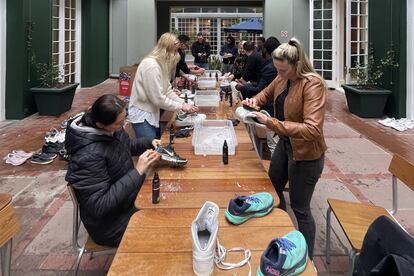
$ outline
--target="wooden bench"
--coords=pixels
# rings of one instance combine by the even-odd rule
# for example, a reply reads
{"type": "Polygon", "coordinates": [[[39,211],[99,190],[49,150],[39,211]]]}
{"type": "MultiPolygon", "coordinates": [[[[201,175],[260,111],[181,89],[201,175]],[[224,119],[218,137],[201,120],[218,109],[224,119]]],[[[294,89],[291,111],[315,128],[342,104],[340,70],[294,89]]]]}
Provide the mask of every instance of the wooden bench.
{"type": "Polygon", "coordinates": [[[327,212],[326,239],[326,260],[329,265],[330,261],[330,241],[331,213],[333,212],[348,240],[351,246],[349,254],[351,266],[350,268],[351,274],[355,264],[355,258],[359,253],[361,249],[363,240],[368,229],[374,220],[383,215],[387,216],[398,223],[392,215],[396,213],[398,208],[397,189],[397,179],[398,179],[414,191],[414,165],[398,155],[394,155],[388,169],[392,174],[392,196],[393,208],[389,211],[382,207],[364,203],[359,203],[351,202],[335,199],[328,199],[327,201],[329,205],[327,212]]]}

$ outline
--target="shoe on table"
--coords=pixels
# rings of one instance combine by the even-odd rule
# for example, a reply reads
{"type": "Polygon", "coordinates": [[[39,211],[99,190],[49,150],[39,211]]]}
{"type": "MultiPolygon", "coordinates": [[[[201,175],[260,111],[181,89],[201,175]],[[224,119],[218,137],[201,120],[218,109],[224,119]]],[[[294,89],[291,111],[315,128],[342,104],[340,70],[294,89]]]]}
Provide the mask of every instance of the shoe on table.
{"type": "Polygon", "coordinates": [[[280,238],[277,238],[271,241],[267,248],[261,256],[260,265],[257,270],[257,276],[291,275],[295,275],[304,271],[306,267],[308,258],[307,245],[304,237],[301,232],[294,230],[280,238]]]}
{"type": "Polygon", "coordinates": [[[246,196],[237,196],[230,200],[228,208],[224,211],[226,219],[231,223],[237,225],[244,222],[253,217],[261,217],[266,215],[272,211],[274,202],[273,198],[271,194],[266,192],[262,192],[246,196]]]}
{"type": "Polygon", "coordinates": [[[184,114],[177,114],[176,119],[175,125],[178,127],[190,126],[194,126],[197,122],[200,122],[206,119],[206,115],[204,114],[198,114],[194,113],[192,114],[186,113],[182,113],[184,114]]]}
{"type": "MultiPolygon", "coordinates": [[[[252,111],[240,106],[235,110],[235,114],[237,118],[247,124],[252,124],[260,128],[262,128],[266,129],[267,127],[266,125],[257,120],[256,116],[252,111]]],[[[259,112],[269,117],[270,117],[270,114],[265,110],[261,110],[257,112],[259,112]]]]}
{"type": "Polygon", "coordinates": [[[217,244],[218,225],[219,207],[214,202],[206,201],[200,210],[197,216],[191,225],[193,260],[193,270],[195,275],[200,276],[208,276],[213,274],[214,270],[214,260],[217,244]]]}
{"type": "Polygon", "coordinates": [[[186,165],[188,161],[187,159],[181,157],[177,154],[176,153],[172,145],[170,144],[166,146],[158,146],[156,150],[160,155],[162,163],[165,163],[174,167],[182,167],[186,165]]]}

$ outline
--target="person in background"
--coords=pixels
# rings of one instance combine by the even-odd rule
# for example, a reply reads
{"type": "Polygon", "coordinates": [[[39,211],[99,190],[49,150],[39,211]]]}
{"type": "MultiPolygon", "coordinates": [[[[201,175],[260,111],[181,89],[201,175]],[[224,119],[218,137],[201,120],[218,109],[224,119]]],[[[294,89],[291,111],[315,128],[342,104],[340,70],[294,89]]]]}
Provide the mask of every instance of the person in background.
{"type": "Polygon", "coordinates": [[[258,37],[256,41],[256,46],[255,51],[260,54],[262,54],[263,47],[266,40],[264,37],[258,37]]]}
{"type": "Polygon", "coordinates": [[[247,41],[243,46],[247,56],[248,56],[245,70],[243,75],[241,79],[240,78],[240,83],[244,85],[248,82],[258,82],[260,78],[261,71],[263,67],[264,60],[261,54],[257,53],[254,46],[253,42],[249,41],[247,41]]]}
{"type": "Polygon", "coordinates": [[[164,33],[159,39],[157,44],[145,58],[141,62],[138,67],[132,89],[129,107],[129,114],[128,118],[134,129],[136,137],[146,137],[155,138],[160,136],[159,131],[160,109],[172,111],[183,111],[189,113],[197,112],[198,108],[185,103],[175,92],[170,83],[176,71],[176,66],[180,57],[178,54],[179,42],[176,36],[170,33],[164,33]]]}
{"type": "Polygon", "coordinates": [[[130,218],[137,210],[134,204],[138,193],[144,182],[147,170],[159,159],[159,154],[152,149],[160,146],[160,141],[146,138],[131,140],[123,128],[126,116],[126,104],[114,95],[106,94],[98,98],[91,107],[82,117],[78,117],[69,122],[66,132],[65,145],[67,152],[71,157],[65,179],[73,188],[77,196],[80,210],[80,217],[90,237],[98,244],[113,247],[118,246],[124,233],[130,218]],[[132,155],[139,155],[138,162],[134,165],[132,155]]]}
{"type": "MultiPolygon", "coordinates": [[[[273,63],[272,52],[281,45],[277,38],[273,37],[269,37],[265,42],[263,46],[262,56],[265,60],[263,64],[263,67],[261,72],[259,81],[256,83],[247,83],[244,85],[240,83],[236,85],[236,89],[242,93],[243,99],[249,98],[253,97],[268,86],[277,76],[277,72],[275,67],[273,63]]],[[[261,108],[265,110],[272,116],[274,115],[274,109],[272,100],[270,100],[261,108]]]]}
{"type": "Polygon", "coordinates": [[[200,31],[197,35],[197,39],[198,40],[193,43],[191,49],[193,57],[194,55],[195,61],[194,59],[194,64],[202,68],[207,69],[208,69],[208,58],[210,55],[210,44],[207,42],[205,40],[202,33],[200,31]]]}
{"type": "Polygon", "coordinates": [[[324,165],[324,154],[327,148],[324,138],[323,129],[327,91],[326,83],[321,76],[317,74],[306,55],[302,45],[296,38],[291,38],[288,43],[282,43],[272,54],[278,75],[274,81],[265,89],[254,97],[246,99],[245,103],[251,106],[262,106],[270,100],[274,101],[275,111],[275,117],[269,117],[259,112],[254,112],[258,120],[279,135],[280,139],[272,156],[269,171],[269,176],[280,199],[279,208],[286,210],[286,203],[283,192],[288,180],[290,203],[298,223],[299,230],[304,236],[307,243],[309,256],[312,260],[315,240],[315,222],[311,212],[310,204],[315,186],[322,173],[324,165]]]}
{"type": "Polygon", "coordinates": [[[183,34],[182,34],[178,36],[179,44],[180,42],[178,52],[180,56],[180,59],[176,67],[176,72],[175,76],[178,77],[182,76],[183,77],[187,79],[187,81],[191,81],[187,74],[201,75],[204,71],[204,69],[199,67],[196,65],[188,65],[185,61],[185,50],[189,49],[189,43],[190,39],[187,35],[183,34]]]}
{"type": "Polygon", "coordinates": [[[222,73],[227,73],[232,71],[235,59],[236,59],[238,50],[235,45],[235,39],[230,34],[226,39],[226,44],[222,46],[220,53],[220,54],[223,58],[222,69],[222,73]]]}
{"type": "Polygon", "coordinates": [[[246,41],[240,41],[238,47],[238,55],[235,60],[233,68],[231,72],[231,74],[228,78],[229,80],[233,80],[240,79],[243,75],[245,70],[247,58],[247,56],[244,49],[243,50],[243,46],[246,41]]]}

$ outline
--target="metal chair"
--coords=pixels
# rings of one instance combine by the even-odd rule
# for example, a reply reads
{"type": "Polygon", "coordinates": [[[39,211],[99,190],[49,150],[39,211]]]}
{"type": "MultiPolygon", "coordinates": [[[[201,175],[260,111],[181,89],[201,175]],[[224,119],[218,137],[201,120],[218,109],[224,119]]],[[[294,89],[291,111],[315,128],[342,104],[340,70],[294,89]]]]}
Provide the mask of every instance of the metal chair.
{"type": "Polygon", "coordinates": [[[73,222],[72,241],[72,245],[75,251],[79,253],[75,263],[75,276],[77,275],[81,259],[84,253],[90,253],[90,259],[92,259],[93,255],[98,256],[98,255],[115,254],[117,248],[110,247],[98,245],[91,239],[89,235],[88,235],[86,240],[82,246],[79,242],[79,230],[81,223],[79,212],[79,203],[77,197],[76,192],[70,184],[66,184],[73,204],[73,222]]]}

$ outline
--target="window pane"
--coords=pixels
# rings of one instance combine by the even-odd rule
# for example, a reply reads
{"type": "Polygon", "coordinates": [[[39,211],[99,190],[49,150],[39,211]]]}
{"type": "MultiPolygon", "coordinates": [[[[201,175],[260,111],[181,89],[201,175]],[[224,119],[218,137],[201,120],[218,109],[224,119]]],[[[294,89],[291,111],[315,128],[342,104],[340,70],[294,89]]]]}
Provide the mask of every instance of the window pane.
{"type": "Polygon", "coordinates": [[[314,39],[322,39],[322,31],[314,31],[314,39]]]}
{"type": "Polygon", "coordinates": [[[322,57],[322,51],[314,51],[313,54],[314,54],[313,58],[316,59],[321,59],[322,57]]]}
{"type": "Polygon", "coordinates": [[[314,29],[322,29],[322,21],[318,20],[320,21],[316,21],[312,22],[314,23],[314,29]]]}
{"type": "Polygon", "coordinates": [[[70,29],[70,20],[65,19],[65,28],[66,30],[70,29]]]}
{"type": "Polygon", "coordinates": [[[69,40],[70,38],[70,31],[65,31],[65,40],[69,40]]]}
{"type": "Polygon", "coordinates": [[[326,39],[332,39],[332,31],[324,31],[323,34],[323,38],[326,39]]]}
{"type": "Polygon", "coordinates": [[[65,18],[70,18],[70,8],[65,8],[65,18]]]}
{"type": "Polygon", "coordinates": [[[59,17],[59,7],[57,6],[53,6],[52,11],[52,16],[55,17],[59,17]]]}
{"type": "Polygon", "coordinates": [[[71,31],[71,40],[75,40],[75,31],[71,31]]]}
{"type": "Polygon", "coordinates": [[[314,3],[314,9],[322,9],[322,1],[320,0],[315,0],[314,3]]]}

